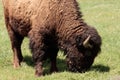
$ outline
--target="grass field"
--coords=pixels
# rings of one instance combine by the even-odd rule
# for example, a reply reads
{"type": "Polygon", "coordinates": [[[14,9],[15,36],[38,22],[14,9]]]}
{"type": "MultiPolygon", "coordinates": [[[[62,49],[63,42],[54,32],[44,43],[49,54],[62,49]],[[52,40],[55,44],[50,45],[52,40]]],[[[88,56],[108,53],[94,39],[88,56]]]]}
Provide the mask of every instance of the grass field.
{"type": "Polygon", "coordinates": [[[12,61],[12,52],[10,42],[4,22],[3,14],[3,10],[1,0],[0,3],[0,80],[120,80],[120,37],[120,0],[78,0],[78,1],[80,4],[81,10],[84,16],[83,17],[87,23],[95,27],[98,31],[102,37],[102,51],[100,55],[96,58],[94,63],[89,71],[81,74],[82,73],[73,73],[69,72],[66,68],[65,62],[65,58],[62,53],[63,52],[59,52],[57,60],[58,67],[60,72],[51,74],[49,74],[49,61],[46,62],[44,66],[45,72],[45,76],[38,78],[34,76],[34,69],[33,64],[31,60],[31,54],[28,45],[29,43],[27,37],[24,41],[22,47],[22,51],[25,58],[25,61],[20,68],[16,69],[13,68],[12,61]]]}

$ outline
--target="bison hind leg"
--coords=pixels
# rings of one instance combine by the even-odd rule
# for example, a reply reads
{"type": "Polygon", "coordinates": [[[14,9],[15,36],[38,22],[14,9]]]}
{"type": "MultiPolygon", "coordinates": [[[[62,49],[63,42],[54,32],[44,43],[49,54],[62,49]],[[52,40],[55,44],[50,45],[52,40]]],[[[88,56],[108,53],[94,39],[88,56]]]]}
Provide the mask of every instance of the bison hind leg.
{"type": "Polygon", "coordinates": [[[24,37],[13,31],[14,30],[10,27],[12,26],[7,25],[8,32],[11,42],[11,44],[13,52],[13,62],[14,68],[16,68],[20,66],[20,64],[23,60],[22,52],[21,49],[21,45],[24,38],[24,37]]]}

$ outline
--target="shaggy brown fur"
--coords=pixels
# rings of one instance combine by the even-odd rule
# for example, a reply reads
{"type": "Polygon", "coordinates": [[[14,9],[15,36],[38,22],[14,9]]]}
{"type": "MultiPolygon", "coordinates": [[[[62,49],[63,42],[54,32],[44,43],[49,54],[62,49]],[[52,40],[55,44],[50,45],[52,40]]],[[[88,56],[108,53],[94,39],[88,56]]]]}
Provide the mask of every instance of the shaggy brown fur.
{"type": "Polygon", "coordinates": [[[35,64],[35,70],[36,68],[35,74],[40,77],[43,73],[42,64],[43,66],[43,61],[49,58],[51,61],[51,67],[50,72],[58,71],[56,64],[56,59],[57,53],[59,49],[63,50],[67,56],[66,57],[67,64],[70,71],[76,72],[80,72],[84,71],[89,68],[92,64],[95,58],[100,50],[101,43],[101,39],[96,30],[93,28],[89,26],[83,21],[81,13],[79,12],[79,8],[76,0],[3,0],[4,9],[6,26],[10,37],[13,51],[14,55],[13,59],[14,63],[14,67],[16,67],[20,66],[21,61],[22,63],[23,57],[21,51],[21,44],[25,36],[28,36],[30,40],[30,47],[32,52],[33,60],[35,64]],[[88,42],[89,46],[84,46],[83,44],[86,39],[88,39],[89,36],[89,38],[88,42]]]}

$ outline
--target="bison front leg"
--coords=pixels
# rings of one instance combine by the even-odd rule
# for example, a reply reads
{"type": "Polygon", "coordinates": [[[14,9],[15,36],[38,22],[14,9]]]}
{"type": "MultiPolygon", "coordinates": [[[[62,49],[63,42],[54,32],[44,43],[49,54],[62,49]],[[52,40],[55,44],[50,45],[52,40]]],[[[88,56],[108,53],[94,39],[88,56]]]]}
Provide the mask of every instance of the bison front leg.
{"type": "Polygon", "coordinates": [[[35,64],[35,74],[36,76],[40,76],[43,75],[43,67],[42,69],[43,64],[43,60],[47,59],[44,57],[46,57],[45,54],[45,49],[43,41],[43,37],[39,32],[38,30],[31,30],[29,34],[30,42],[30,46],[32,54],[32,57],[35,64]]]}
{"type": "Polygon", "coordinates": [[[16,68],[20,66],[20,64],[23,60],[23,58],[21,50],[21,44],[23,40],[23,37],[19,35],[19,34],[14,32],[12,28],[11,30],[11,26],[7,26],[8,33],[11,41],[11,44],[13,52],[13,60],[14,68],[16,68]]]}
{"type": "Polygon", "coordinates": [[[56,63],[56,59],[59,48],[58,50],[57,46],[52,46],[54,45],[50,46],[55,48],[51,48],[48,50],[50,55],[50,57],[49,55],[51,62],[51,66],[50,70],[51,74],[53,72],[58,72],[58,69],[56,63]],[[49,51],[49,50],[50,50],[51,51],[49,51]]]}

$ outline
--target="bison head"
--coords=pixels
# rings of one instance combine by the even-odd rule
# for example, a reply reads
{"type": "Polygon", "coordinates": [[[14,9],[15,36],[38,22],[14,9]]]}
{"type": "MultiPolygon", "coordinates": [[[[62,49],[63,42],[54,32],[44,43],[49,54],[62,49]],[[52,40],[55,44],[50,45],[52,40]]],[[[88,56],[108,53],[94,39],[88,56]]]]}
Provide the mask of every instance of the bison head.
{"type": "Polygon", "coordinates": [[[93,63],[95,58],[101,49],[100,47],[101,45],[101,38],[98,34],[97,32],[92,32],[95,34],[90,34],[92,33],[85,35],[86,34],[80,35],[77,37],[76,36],[75,42],[76,42],[72,47],[71,46],[67,52],[66,60],[69,71],[76,72],[84,72],[89,69],[92,64],[93,63]]]}

